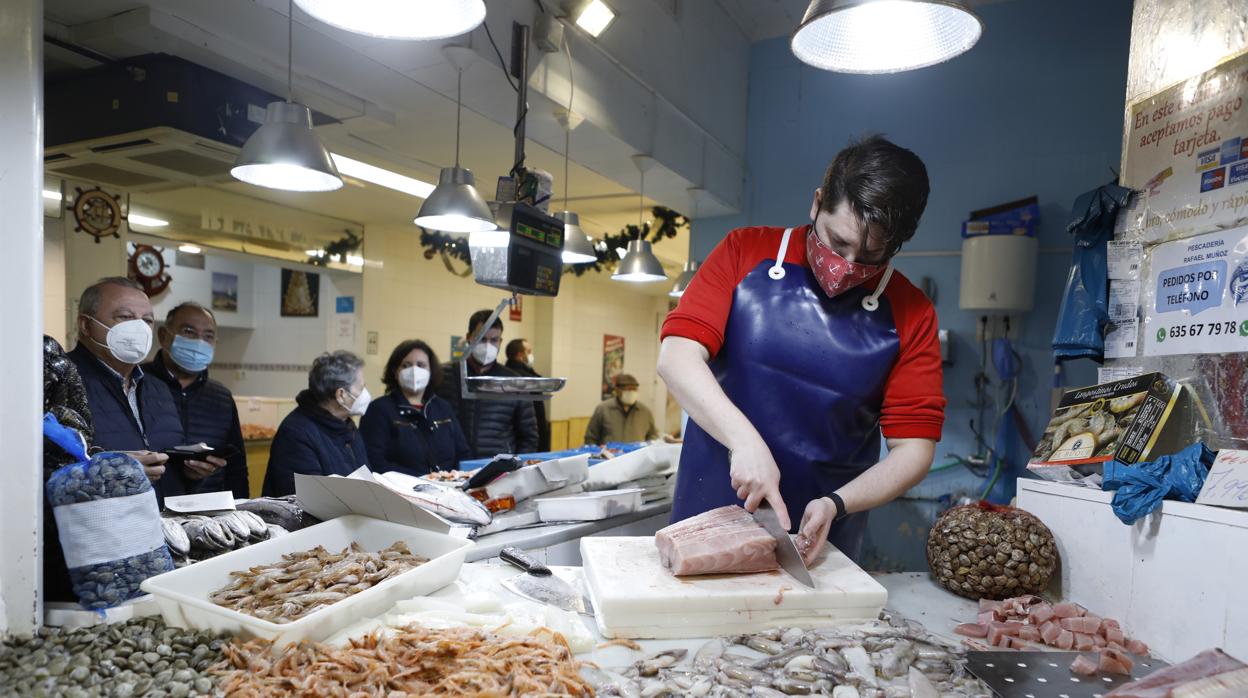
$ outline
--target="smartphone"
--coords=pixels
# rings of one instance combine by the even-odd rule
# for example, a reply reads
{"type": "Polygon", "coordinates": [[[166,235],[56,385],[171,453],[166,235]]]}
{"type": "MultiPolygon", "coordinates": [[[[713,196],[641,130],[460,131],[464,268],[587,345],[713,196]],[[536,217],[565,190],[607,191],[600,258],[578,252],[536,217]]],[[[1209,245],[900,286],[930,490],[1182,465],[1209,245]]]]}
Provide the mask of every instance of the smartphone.
{"type": "Polygon", "coordinates": [[[181,463],[187,460],[202,460],[209,455],[224,459],[230,458],[237,455],[238,451],[235,447],[228,445],[216,448],[201,442],[197,444],[182,445],[161,451],[169,457],[169,463],[181,463]]]}

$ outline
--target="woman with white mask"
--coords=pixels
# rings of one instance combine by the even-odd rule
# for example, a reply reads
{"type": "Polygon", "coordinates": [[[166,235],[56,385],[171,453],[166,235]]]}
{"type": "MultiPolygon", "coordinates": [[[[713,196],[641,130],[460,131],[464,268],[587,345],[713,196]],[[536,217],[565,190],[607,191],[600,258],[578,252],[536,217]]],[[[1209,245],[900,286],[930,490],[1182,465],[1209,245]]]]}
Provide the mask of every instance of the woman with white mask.
{"type": "Polygon", "coordinates": [[[387,394],[371,403],[360,425],[373,472],[396,471],[418,477],[433,471],[458,469],[459,461],[471,459],[467,442],[449,402],[436,396],[435,391],[442,377],[441,368],[434,350],[423,340],[414,339],[401,342],[392,352],[384,368],[382,378],[387,394]]]}
{"type": "Polygon", "coordinates": [[[295,473],[315,475],[348,475],[361,466],[369,465],[366,446],[352,418],[364,415],[371,401],[364,379],[363,371],[364,361],[347,350],[321,354],[314,361],[309,375],[308,388],[297,395],[297,407],[282,421],[273,440],[263,491],[264,496],[280,497],[295,493],[294,478],[295,473]]]}

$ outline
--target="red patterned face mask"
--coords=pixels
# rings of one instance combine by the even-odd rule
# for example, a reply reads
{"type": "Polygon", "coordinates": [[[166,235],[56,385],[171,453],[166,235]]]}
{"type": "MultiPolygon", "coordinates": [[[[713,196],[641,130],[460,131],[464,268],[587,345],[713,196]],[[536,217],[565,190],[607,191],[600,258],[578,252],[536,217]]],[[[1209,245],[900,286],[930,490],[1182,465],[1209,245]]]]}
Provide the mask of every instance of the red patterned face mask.
{"type": "Polygon", "coordinates": [[[850,262],[822,243],[819,239],[812,224],[807,235],[807,259],[820,286],[829,297],[835,297],[879,275],[888,265],[872,265],[850,262]]]}

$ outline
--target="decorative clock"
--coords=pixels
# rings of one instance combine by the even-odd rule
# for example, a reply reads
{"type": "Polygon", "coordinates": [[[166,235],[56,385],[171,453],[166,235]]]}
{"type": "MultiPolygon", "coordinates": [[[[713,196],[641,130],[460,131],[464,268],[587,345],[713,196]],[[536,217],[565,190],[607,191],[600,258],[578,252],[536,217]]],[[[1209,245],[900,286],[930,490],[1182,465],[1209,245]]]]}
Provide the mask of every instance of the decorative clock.
{"type": "Polygon", "coordinates": [[[123,219],[120,195],[114,196],[97,187],[85,191],[81,188],[76,188],[77,196],[72,207],[76,222],[75,230],[91,235],[98,244],[102,238],[110,236],[120,238],[119,229],[123,219]]]}
{"type": "Polygon", "coordinates": [[[142,285],[145,292],[149,297],[154,297],[165,291],[171,282],[171,276],[165,272],[166,267],[161,249],[150,245],[136,244],[129,258],[129,277],[142,285]]]}

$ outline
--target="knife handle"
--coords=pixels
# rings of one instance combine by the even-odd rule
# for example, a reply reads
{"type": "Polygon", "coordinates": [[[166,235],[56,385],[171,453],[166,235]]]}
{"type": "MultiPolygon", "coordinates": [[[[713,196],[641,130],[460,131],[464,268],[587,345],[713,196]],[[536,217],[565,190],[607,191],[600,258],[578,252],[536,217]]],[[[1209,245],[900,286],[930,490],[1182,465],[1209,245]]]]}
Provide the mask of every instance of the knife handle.
{"type": "Polygon", "coordinates": [[[537,576],[549,576],[552,574],[549,568],[542,564],[537,559],[525,552],[513,546],[508,546],[501,549],[499,556],[502,560],[530,574],[537,576]]]}

